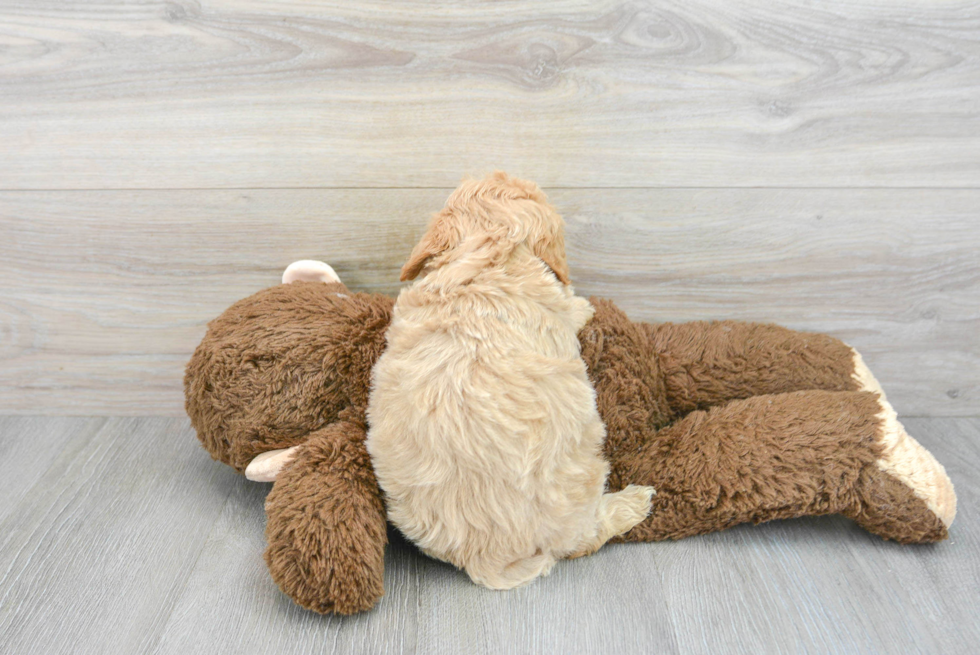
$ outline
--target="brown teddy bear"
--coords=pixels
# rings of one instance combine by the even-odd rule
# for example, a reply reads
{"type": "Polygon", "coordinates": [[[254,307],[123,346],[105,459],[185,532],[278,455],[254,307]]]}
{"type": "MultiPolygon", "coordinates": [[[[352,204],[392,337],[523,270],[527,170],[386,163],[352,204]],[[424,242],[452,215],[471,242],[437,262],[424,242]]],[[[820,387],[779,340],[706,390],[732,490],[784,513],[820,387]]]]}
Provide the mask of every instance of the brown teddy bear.
{"type": "MultiPolygon", "coordinates": [[[[597,313],[578,336],[608,435],[603,452],[612,467],[607,484],[612,492],[632,483],[656,487],[651,515],[618,541],[653,541],[680,538],[727,528],[743,522],[833,513],[843,514],[874,534],[908,544],[944,540],[955,513],[955,494],[942,466],[906,432],[857,352],[834,337],[793,331],[777,326],[726,321],[679,324],[634,323],[609,300],[592,299],[597,313]]],[[[364,443],[370,372],[383,350],[393,304],[391,297],[350,292],[325,263],[301,262],[287,269],[284,282],[238,302],[213,321],[187,368],[185,378],[186,409],[202,443],[213,457],[256,479],[276,479],[266,502],[268,547],[264,556],[274,580],[299,605],[318,612],[354,613],[372,608],[381,597],[386,527],[385,508],[364,443]]]]}

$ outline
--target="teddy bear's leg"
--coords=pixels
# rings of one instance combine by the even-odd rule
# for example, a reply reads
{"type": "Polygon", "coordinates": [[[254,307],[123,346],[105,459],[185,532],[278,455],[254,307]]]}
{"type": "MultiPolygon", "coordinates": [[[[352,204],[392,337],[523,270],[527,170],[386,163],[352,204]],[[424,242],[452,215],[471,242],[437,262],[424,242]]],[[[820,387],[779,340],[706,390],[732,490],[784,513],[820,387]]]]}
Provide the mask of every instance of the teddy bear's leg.
{"type": "Polygon", "coordinates": [[[705,411],[698,410],[650,436],[636,454],[613,463],[623,484],[651,485],[657,489],[650,516],[624,537],[629,541],[647,541],[677,538],[723,529],[744,522],[832,513],[845,514],[873,533],[905,543],[944,540],[955,512],[955,494],[944,470],[929,453],[916,444],[916,459],[897,466],[893,453],[911,441],[879,395],[871,392],[802,391],[737,400],[705,411]]]}
{"type": "Polygon", "coordinates": [[[878,460],[879,467],[929,501],[931,507],[947,526],[955,514],[955,495],[943,468],[932,455],[904,430],[880,385],[855,349],[828,335],[799,332],[773,325],[724,321],[645,326],[658,353],[670,405],[677,414],[721,404],[733,399],[810,389],[868,391],[878,395],[878,421],[883,425],[882,452],[878,460]]]}
{"type": "Polygon", "coordinates": [[[723,404],[735,399],[805,390],[853,391],[867,388],[859,377],[860,357],[854,349],[838,339],[823,334],[799,332],[775,325],[730,321],[675,324],[640,324],[650,337],[665,382],[668,402],[676,417],[688,412],[723,404]]]}
{"type": "Polygon", "coordinates": [[[346,421],[339,421],[311,434],[280,472],[266,501],[268,546],[264,556],[271,574],[282,591],[303,607],[321,613],[351,614],[372,608],[383,594],[384,551],[387,540],[386,515],[369,456],[364,446],[365,431],[362,425],[346,421]]]}

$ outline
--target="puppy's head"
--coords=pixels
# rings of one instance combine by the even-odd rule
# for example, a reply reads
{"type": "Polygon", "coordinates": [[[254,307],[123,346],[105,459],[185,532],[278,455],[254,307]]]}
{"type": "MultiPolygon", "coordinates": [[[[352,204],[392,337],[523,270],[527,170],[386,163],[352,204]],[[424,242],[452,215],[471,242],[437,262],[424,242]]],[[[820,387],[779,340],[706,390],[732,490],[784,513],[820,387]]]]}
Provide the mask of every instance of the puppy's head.
{"type": "Polygon", "coordinates": [[[426,233],[415,247],[401,272],[401,281],[414,280],[426,265],[441,266],[464,254],[479,251],[486,252],[492,262],[504,261],[520,244],[526,244],[536,257],[540,258],[563,284],[570,284],[564,244],[564,221],[548,202],[545,195],[535,183],[515,178],[499,171],[482,180],[465,180],[450,196],[444,208],[432,218],[426,233]]]}

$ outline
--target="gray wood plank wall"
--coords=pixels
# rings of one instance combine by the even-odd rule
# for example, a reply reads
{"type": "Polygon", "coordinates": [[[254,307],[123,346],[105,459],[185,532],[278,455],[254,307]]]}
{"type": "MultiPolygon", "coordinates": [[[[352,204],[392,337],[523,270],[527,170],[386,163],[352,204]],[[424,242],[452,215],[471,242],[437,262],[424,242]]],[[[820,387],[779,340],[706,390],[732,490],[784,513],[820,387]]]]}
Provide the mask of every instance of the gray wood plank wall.
{"type": "Polygon", "coordinates": [[[928,416],[980,414],[980,8],[975,3],[878,0],[863,3],[583,2],[357,2],[245,0],[71,3],[63,0],[2,0],[0,15],[0,413],[180,415],[180,371],[209,319],[239,298],[273,283],[291,259],[327,259],[355,289],[395,292],[397,270],[425,221],[462,176],[502,168],[539,181],[569,220],[570,254],[579,291],[614,298],[638,320],[727,319],[772,321],[838,335],[862,350],[901,414],[928,416]]]}
{"type": "MultiPolygon", "coordinates": [[[[396,292],[398,270],[432,210],[440,206],[449,190],[391,190],[91,191],[0,192],[0,215],[7,237],[0,245],[0,276],[5,286],[0,310],[5,337],[0,356],[0,406],[7,412],[130,415],[182,413],[181,370],[209,321],[235,300],[275,283],[290,260],[313,257],[329,261],[352,289],[396,292]]],[[[772,322],[835,334],[861,350],[900,413],[908,415],[975,415],[980,413],[980,279],[977,226],[980,190],[944,190],[676,189],[558,189],[550,195],[568,219],[570,260],[579,292],[613,298],[637,320],[664,321],[729,318],[772,322]]]]}
{"type": "Polygon", "coordinates": [[[71,3],[64,0],[4,0],[5,42],[0,139],[11,155],[0,159],[0,180],[17,188],[353,187],[454,186],[461,172],[494,164],[540,181],[544,186],[974,186],[980,173],[977,99],[980,94],[980,29],[975,2],[918,1],[732,3],[716,0],[645,2],[559,0],[486,2],[247,0],[71,3]]]}

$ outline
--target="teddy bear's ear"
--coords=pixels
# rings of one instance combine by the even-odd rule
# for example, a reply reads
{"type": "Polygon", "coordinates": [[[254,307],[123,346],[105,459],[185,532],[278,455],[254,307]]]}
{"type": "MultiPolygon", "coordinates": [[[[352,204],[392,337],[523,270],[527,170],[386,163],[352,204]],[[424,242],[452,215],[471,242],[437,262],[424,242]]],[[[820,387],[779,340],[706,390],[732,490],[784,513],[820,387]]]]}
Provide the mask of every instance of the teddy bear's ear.
{"type": "Polygon", "coordinates": [[[414,280],[425,266],[428,260],[452,248],[458,240],[459,236],[447,212],[441,212],[433,217],[425,234],[412,251],[401,271],[400,280],[405,281],[414,280]]]}
{"type": "Polygon", "coordinates": [[[340,279],[332,267],[323,262],[314,260],[299,260],[289,265],[285,270],[282,277],[282,284],[288,284],[295,281],[319,281],[327,283],[339,283],[340,279]]]}

